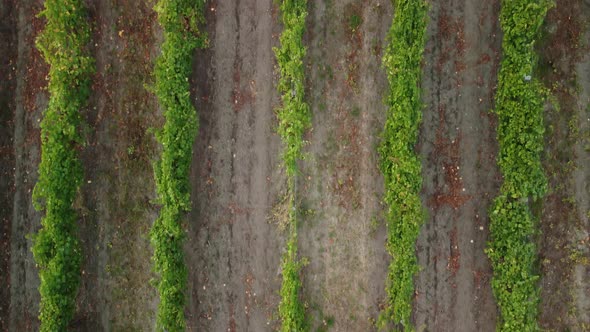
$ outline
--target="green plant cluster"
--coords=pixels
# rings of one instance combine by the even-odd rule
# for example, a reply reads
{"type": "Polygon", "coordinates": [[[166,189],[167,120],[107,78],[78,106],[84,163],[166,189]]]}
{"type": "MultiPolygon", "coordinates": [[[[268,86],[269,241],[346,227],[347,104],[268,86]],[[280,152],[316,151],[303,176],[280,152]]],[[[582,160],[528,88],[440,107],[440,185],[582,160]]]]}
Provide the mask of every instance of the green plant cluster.
{"type": "Polygon", "coordinates": [[[76,297],[80,281],[80,268],[82,256],[77,234],[77,213],[72,207],[83,178],[82,166],[76,149],[82,142],[79,126],[81,122],[80,109],[85,106],[90,92],[90,84],[91,76],[94,71],[94,62],[86,50],[86,46],[90,39],[90,32],[83,0],[47,0],[43,9],[38,15],[47,19],[45,28],[36,41],[36,45],[49,65],[49,80],[48,89],[50,96],[49,103],[41,123],[41,161],[39,167],[39,178],[32,195],[36,210],[44,210],[45,214],[41,221],[42,227],[34,237],[33,254],[39,268],[40,282],[40,331],[65,331],[74,314],[76,297]]]}
{"type": "Polygon", "coordinates": [[[189,83],[188,78],[192,71],[192,61],[195,49],[205,47],[207,43],[206,35],[198,28],[205,21],[204,16],[205,0],[159,0],[154,9],[158,15],[158,21],[163,29],[164,41],[155,68],[155,93],[163,110],[166,121],[162,129],[156,133],[157,140],[163,145],[161,159],[154,164],[158,201],[162,205],[159,216],[154,223],[150,233],[151,241],[154,251],[154,267],[158,277],[156,284],[160,298],[157,316],[157,331],[184,331],[186,325],[184,313],[187,270],[184,259],[183,248],[184,233],[182,223],[184,213],[191,208],[189,174],[192,158],[193,144],[198,131],[198,119],[196,111],[190,100],[189,83]]]}
{"type": "MultiPolygon", "coordinates": [[[[279,123],[278,132],[284,144],[283,161],[287,171],[288,178],[292,181],[297,173],[297,160],[302,159],[304,142],[303,137],[304,131],[311,125],[311,118],[309,107],[304,99],[304,85],[305,77],[303,61],[307,50],[303,45],[302,37],[305,30],[305,21],[307,14],[307,0],[282,0],[280,7],[284,28],[280,37],[281,48],[273,48],[277,59],[280,70],[280,79],[278,83],[278,89],[282,96],[282,106],[277,110],[279,123]]],[[[289,187],[293,187],[294,183],[290,182],[289,187]]]]}
{"type": "Polygon", "coordinates": [[[309,326],[305,316],[305,309],[300,300],[299,294],[302,284],[299,274],[304,262],[297,258],[297,211],[295,207],[295,200],[291,197],[289,200],[289,237],[287,243],[287,250],[282,259],[282,270],[283,280],[280,292],[281,300],[279,307],[279,313],[281,320],[281,331],[285,332],[304,331],[309,331],[309,326]]]}
{"type": "Polygon", "coordinates": [[[535,233],[535,222],[529,206],[529,199],[536,200],[543,196],[547,189],[547,181],[543,172],[540,158],[543,147],[543,104],[546,93],[540,82],[532,78],[536,62],[533,46],[539,35],[540,27],[548,10],[552,5],[550,1],[524,0],[503,0],[499,19],[504,33],[503,42],[503,57],[498,78],[498,86],[495,112],[498,116],[499,166],[504,177],[500,195],[495,199],[490,216],[491,241],[487,250],[494,272],[492,287],[502,316],[497,327],[499,331],[535,331],[539,329],[536,321],[538,309],[539,293],[537,286],[538,277],[535,273],[536,249],[532,238],[535,233]]]}
{"type": "Polygon", "coordinates": [[[387,36],[389,43],[384,53],[383,60],[389,83],[389,92],[386,98],[387,110],[386,122],[382,135],[382,142],[379,148],[380,166],[385,182],[385,193],[384,200],[388,207],[386,215],[388,234],[387,249],[391,257],[386,290],[388,295],[388,302],[379,319],[380,329],[390,322],[403,325],[407,329],[412,329],[410,320],[414,288],[413,278],[419,270],[415,253],[415,245],[424,217],[424,213],[419,194],[422,186],[421,169],[421,162],[414,149],[422,116],[422,108],[420,84],[421,74],[421,63],[424,49],[427,20],[427,6],[423,0],[393,0],[395,13],[392,24],[387,36]]]}
{"type": "Polygon", "coordinates": [[[282,323],[281,331],[288,332],[308,330],[304,307],[300,300],[299,295],[301,287],[301,280],[299,274],[302,265],[297,256],[297,208],[295,191],[296,177],[298,171],[297,161],[303,158],[304,132],[311,124],[311,116],[309,108],[304,99],[304,67],[303,62],[306,52],[302,39],[305,29],[305,21],[307,14],[307,0],[282,0],[280,6],[284,28],[280,37],[281,48],[273,48],[277,59],[280,70],[280,79],[277,87],[282,96],[282,106],[276,111],[279,123],[277,131],[284,145],[282,156],[287,175],[288,193],[288,234],[287,251],[282,259],[282,265],[283,281],[280,293],[282,298],[279,308],[279,313],[282,323]]]}

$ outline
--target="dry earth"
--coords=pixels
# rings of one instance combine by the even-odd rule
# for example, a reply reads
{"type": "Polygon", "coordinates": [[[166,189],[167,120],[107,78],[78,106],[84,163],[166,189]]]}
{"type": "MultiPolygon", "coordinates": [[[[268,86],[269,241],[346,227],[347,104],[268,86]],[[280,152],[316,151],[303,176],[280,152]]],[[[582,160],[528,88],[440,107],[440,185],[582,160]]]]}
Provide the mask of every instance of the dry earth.
{"type": "Polygon", "coordinates": [[[392,9],[387,1],[316,1],[310,6],[306,42],[308,46],[307,73],[308,98],[312,112],[312,128],[305,139],[309,142],[307,159],[302,162],[302,173],[299,182],[303,215],[299,233],[301,254],[310,261],[303,274],[303,296],[310,310],[313,326],[319,330],[331,327],[337,331],[369,331],[378,315],[379,306],[385,299],[385,280],[388,258],[385,249],[385,230],[380,196],[383,189],[383,181],[378,169],[376,149],[385,113],[382,97],[386,86],[385,74],[381,69],[381,47],[390,24],[392,9]]]}
{"type": "Polygon", "coordinates": [[[40,160],[40,140],[39,121],[42,110],[47,106],[47,95],[45,91],[47,68],[34,46],[34,39],[41,27],[41,21],[33,16],[40,8],[40,1],[32,1],[12,2],[15,7],[13,13],[17,31],[15,67],[16,82],[14,100],[14,135],[13,139],[14,163],[13,173],[15,186],[11,219],[10,282],[10,307],[7,327],[9,331],[24,331],[38,329],[38,307],[39,297],[37,289],[39,279],[30,249],[31,241],[28,235],[37,231],[40,223],[40,214],[33,209],[31,201],[31,193],[37,178],[37,166],[40,160]]]}
{"type": "Polygon", "coordinates": [[[542,203],[540,224],[539,249],[541,280],[541,306],[540,323],[542,328],[553,331],[586,331],[590,329],[590,284],[587,279],[590,274],[590,226],[589,222],[590,202],[590,67],[590,32],[590,3],[568,0],[559,2],[548,14],[544,30],[545,37],[538,47],[541,58],[539,71],[554,100],[547,105],[545,113],[546,129],[546,148],[544,158],[544,166],[549,179],[550,191],[542,203]]]}
{"type": "Polygon", "coordinates": [[[496,309],[490,286],[491,268],[484,250],[489,235],[487,210],[491,201],[498,193],[500,177],[495,162],[497,151],[495,117],[489,113],[493,106],[501,38],[498,20],[499,1],[442,0],[431,4],[423,73],[423,99],[425,104],[419,151],[422,157],[424,182],[422,197],[428,215],[417,244],[417,252],[422,270],[416,280],[415,322],[418,330],[435,331],[495,331],[496,309]]]}
{"type": "Polygon", "coordinates": [[[161,123],[155,99],[143,86],[150,84],[153,62],[158,52],[156,44],[158,35],[152,4],[142,1],[111,0],[87,2],[93,28],[93,39],[92,52],[96,59],[97,72],[93,82],[93,93],[85,114],[87,127],[83,129],[86,136],[86,145],[81,155],[85,168],[85,181],[81,191],[80,211],[82,216],[80,231],[85,257],[82,273],[84,277],[78,299],[79,309],[72,325],[81,330],[146,331],[152,329],[155,322],[156,294],[149,282],[151,276],[151,250],[148,237],[149,229],[157,214],[151,202],[155,197],[151,161],[156,158],[156,143],[148,129],[161,123]]]}
{"type": "Polygon", "coordinates": [[[233,1],[215,1],[208,3],[207,28],[211,47],[196,55],[195,70],[192,79],[196,104],[201,120],[201,128],[195,147],[191,178],[193,183],[193,209],[189,218],[187,249],[190,283],[189,288],[188,329],[192,331],[262,331],[277,327],[276,309],[279,301],[280,276],[278,272],[283,242],[277,227],[269,222],[268,217],[284,183],[279,167],[280,140],[274,132],[275,121],[274,110],[279,99],[275,87],[277,77],[272,46],[277,46],[279,29],[277,11],[272,1],[237,0],[233,1]]]}
{"type": "Polygon", "coordinates": [[[0,289],[0,331],[8,330],[8,320],[10,301],[10,265],[11,231],[12,209],[15,189],[13,173],[14,163],[13,135],[14,131],[14,112],[8,111],[14,109],[14,95],[16,75],[16,48],[17,36],[15,6],[13,2],[0,2],[0,50],[7,50],[2,53],[0,65],[0,111],[0,148],[0,195],[0,285],[4,285],[0,289]]]}

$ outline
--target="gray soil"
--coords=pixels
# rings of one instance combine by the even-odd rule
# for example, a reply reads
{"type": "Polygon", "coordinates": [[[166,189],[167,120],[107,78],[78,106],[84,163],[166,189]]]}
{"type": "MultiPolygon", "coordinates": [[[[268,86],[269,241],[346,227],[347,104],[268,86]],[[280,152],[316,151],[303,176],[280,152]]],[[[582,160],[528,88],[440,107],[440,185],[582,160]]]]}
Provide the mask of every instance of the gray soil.
{"type": "Polygon", "coordinates": [[[489,234],[488,209],[492,199],[498,194],[500,176],[494,160],[497,153],[495,118],[488,112],[492,109],[501,44],[501,34],[497,20],[499,1],[469,1],[445,0],[431,3],[430,20],[427,35],[423,75],[423,92],[424,108],[419,150],[422,157],[424,182],[422,196],[428,215],[417,243],[417,250],[421,271],[416,280],[416,295],[414,317],[417,330],[429,331],[494,331],[497,317],[495,302],[490,288],[491,266],[484,251],[489,234]]]}
{"type": "Polygon", "coordinates": [[[588,22],[590,6],[579,1],[560,1],[548,14],[544,30],[545,38],[540,42],[541,58],[539,71],[554,99],[545,109],[546,135],[544,165],[549,181],[549,192],[541,203],[539,247],[541,286],[540,323],[542,328],[549,330],[587,331],[590,327],[589,304],[590,287],[587,276],[590,271],[588,243],[589,226],[588,221],[589,201],[590,159],[588,150],[590,139],[588,106],[590,102],[589,60],[588,53],[590,26],[581,22],[588,22]]]}
{"type": "Polygon", "coordinates": [[[307,304],[314,328],[325,329],[332,325],[335,331],[366,331],[371,329],[379,313],[379,304],[385,300],[385,280],[388,257],[385,251],[385,231],[382,219],[383,213],[380,199],[384,184],[378,168],[376,148],[384,117],[385,108],[382,98],[386,85],[385,75],[381,69],[381,46],[390,23],[392,9],[388,2],[362,1],[314,1],[309,7],[307,42],[308,47],[307,68],[308,98],[312,114],[312,128],[305,138],[309,143],[307,149],[308,156],[302,163],[302,173],[299,182],[303,219],[299,227],[299,252],[310,262],[303,270],[303,297],[307,304]],[[357,27],[353,17],[361,18],[357,27]]]}
{"type": "Polygon", "coordinates": [[[549,12],[544,29],[545,36],[539,47],[541,55],[540,72],[554,99],[545,110],[546,132],[544,166],[549,179],[550,191],[543,201],[540,218],[539,252],[541,279],[540,323],[542,328],[549,330],[587,331],[590,327],[590,285],[587,280],[590,270],[590,252],[588,248],[590,228],[588,220],[590,208],[589,194],[590,186],[590,110],[590,59],[588,55],[590,40],[587,23],[590,18],[590,4],[585,4],[581,1],[562,1],[549,12]]]}
{"type": "Polygon", "coordinates": [[[151,272],[151,250],[148,233],[157,212],[151,201],[156,198],[151,163],[157,156],[156,142],[148,129],[160,123],[159,114],[154,96],[147,91],[144,86],[150,84],[153,61],[157,55],[156,39],[159,34],[155,29],[155,16],[150,3],[141,1],[112,0],[87,3],[93,27],[94,44],[91,48],[96,60],[97,73],[93,82],[93,93],[84,114],[87,123],[84,129],[86,144],[81,155],[85,168],[85,180],[81,190],[79,208],[81,217],[80,232],[85,258],[82,270],[83,280],[78,298],[79,307],[72,323],[72,328],[89,331],[145,331],[153,329],[155,321],[156,293],[149,281],[153,276],[151,272]]]}
{"type": "Polygon", "coordinates": [[[192,80],[197,110],[200,115],[200,132],[195,145],[191,179],[193,183],[193,210],[188,218],[187,261],[189,268],[189,303],[187,307],[188,331],[260,331],[269,330],[277,326],[277,309],[281,279],[278,271],[283,243],[282,237],[276,226],[270,223],[268,217],[275,201],[283,187],[284,179],[279,168],[280,139],[274,133],[275,119],[274,110],[277,106],[276,77],[273,47],[277,45],[278,28],[277,13],[272,1],[237,0],[208,2],[207,28],[211,48],[197,54],[192,80]]]}
{"type": "Polygon", "coordinates": [[[47,73],[47,68],[34,46],[34,37],[41,27],[40,20],[34,18],[34,14],[41,8],[41,0],[20,1],[16,7],[17,47],[15,100],[14,109],[14,183],[16,184],[13,201],[11,233],[10,307],[8,331],[28,331],[38,329],[38,321],[39,295],[37,290],[39,279],[30,248],[32,243],[28,235],[36,232],[39,228],[41,215],[33,209],[31,194],[37,178],[37,166],[40,160],[40,138],[39,121],[42,111],[47,105],[47,95],[43,88],[45,84],[44,79],[47,73]]]}
{"type": "MultiPolygon", "coordinates": [[[[576,77],[581,87],[575,107],[579,134],[575,146],[575,162],[577,167],[573,172],[574,191],[576,206],[576,212],[579,222],[575,228],[576,235],[572,238],[575,250],[580,254],[575,263],[572,293],[574,293],[573,299],[576,310],[576,323],[579,330],[590,329],[590,277],[590,229],[590,54],[588,50],[590,46],[590,32],[587,28],[581,37],[581,44],[585,49],[584,55],[576,66],[576,77]]],[[[580,22],[586,22],[586,29],[590,18],[590,4],[587,0],[582,6],[580,22]]]]}
{"type": "MultiPolygon", "coordinates": [[[[279,46],[280,16],[275,0],[209,0],[206,11],[209,48],[195,52],[191,94],[201,121],[191,171],[193,208],[186,218],[186,261],[189,271],[186,313],[188,331],[275,331],[280,325],[277,311],[281,281],[280,260],[285,246],[283,199],[286,183],[280,164],[281,143],[276,131],[275,111],[280,101],[276,88],[278,71],[272,47],[279,46]]],[[[302,270],[302,297],[314,331],[371,331],[386,300],[385,281],[390,258],[385,250],[383,187],[376,150],[385,118],[386,78],[380,60],[394,9],[388,0],[310,0],[307,20],[306,95],[312,114],[312,128],[305,134],[306,146],[297,188],[302,209],[299,230],[299,251],[307,265],[302,270]]],[[[491,114],[501,51],[501,33],[498,20],[499,1],[431,0],[423,69],[424,114],[417,150],[422,159],[424,183],[422,197],[427,216],[416,247],[421,271],[417,277],[413,319],[418,331],[494,331],[498,316],[490,285],[491,267],[484,251],[489,235],[487,212],[502,180],[495,162],[497,151],[495,117],[491,114]]],[[[85,178],[76,207],[80,216],[79,232],[84,252],[83,275],[72,331],[153,331],[158,298],[149,281],[153,276],[148,231],[157,214],[152,166],[160,148],[149,129],[164,123],[155,99],[144,87],[152,82],[151,72],[162,38],[150,0],[87,0],[93,31],[92,53],[97,59],[90,106],[83,110],[85,144],[80,153],[85,167],[85,178]]],[[[549,17],[541,57],[540,74],[547,86],[571,87],[563,77],[577,77],[575,88],[555,95],[565,113],[548,106],[545,163],[552,190],[546,199],[534,206],[540,217],[541,326],[548,329],[582,331],[590,327],[589,245],[590,175],[590,59],[586,47],[559,63],[568,40],[558,33],[576,26],[584,47],[590,45],[589,21],[590,3],[572,0],[561,2],[549,17]],[[577,14],[575,24],[563,19],[577,14]],[[560,69],[554,75],[549,61],[560,69]]],[[[44,21],[35,17],[43,0],[0,1],[0,77],[8,77],[0,82],[0,108],[12,110],[0,113],[0,284],[11,287],[0,287],[0,331],[30,331],[38,329],[38,276],[27,235],[38,230],[41,214],[32,208],[31,197],[40,158],[39,121],[47,103],[47,67],[34,46],[34,39],[44,21]]]]}
{"type": "Polygon", "coordinates": [[[14,109],[14,96],[16,81],[16,18],[15,14],[16,10],[14,3],[10,2],[0,2],[0,50],[5,50],[0,60],[0,98],[0,113],[0,178],[4,179],[0,183],[0,285],[4,285],[0,289],[0,332],[8,329],[8,320],[10,301],[10,260],[11,238],[11,227],[14,193],[14,179],[13,175],[14,163],[13,137],[14,129],[14,112],[8,111],[14,109]]]}

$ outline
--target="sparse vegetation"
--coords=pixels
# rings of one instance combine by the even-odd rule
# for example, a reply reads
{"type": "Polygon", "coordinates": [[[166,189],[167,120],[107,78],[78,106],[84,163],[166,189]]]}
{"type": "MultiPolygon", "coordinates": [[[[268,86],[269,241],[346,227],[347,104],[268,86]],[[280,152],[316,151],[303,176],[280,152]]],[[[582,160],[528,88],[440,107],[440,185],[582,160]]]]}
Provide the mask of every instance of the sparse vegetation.
{"type": "Polygon", "coordinates": [[[274,48],[280,71],[280,77],[278,89],[282,96],[282,106],[276,111],[279,122],[278,131],[284,146],[282,157],[287,176],[288,230],[287,250],[282,259],[282,270],[283,280],[281,290],[281,302],[279,306],[279,314],[282,322],[281,331],[304,331],[309,329],[305,316],[305,309],[299,297],[301,282],[299,274],[302,264],[297,255],[297,218],[298,210],[296,195],[296,177],[298,172],[297,161],[303,158],[303,133],[310,126],[311,118],[309,107],[304,99],[304,84],[305,80],[303,61],[306,51],[302,41],[307,13],[307,0],[283,0],[279,6],[282,14],[283,30],[280,37],[281,48],[274,48]]]}
{"type": "Polygon", "coordinates": [[[349,28],[352,33],[355,33],[362,23],[362,17],[359,15],[355,13],[349,17],[349,28]]]}

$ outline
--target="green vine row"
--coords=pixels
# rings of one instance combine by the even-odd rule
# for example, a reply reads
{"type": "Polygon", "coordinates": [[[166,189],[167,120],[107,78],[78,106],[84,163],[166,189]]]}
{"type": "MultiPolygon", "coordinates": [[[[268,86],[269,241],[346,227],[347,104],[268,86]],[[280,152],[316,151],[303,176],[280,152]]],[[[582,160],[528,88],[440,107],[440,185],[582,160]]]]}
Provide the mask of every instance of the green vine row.
{"type": "Polygon", "coordinates": [[[427,6],[423,0],[392,0],[395,10],[393,21],[387,36],[389,43],[382,58],[387,73],[389,88],[386,103],[388,107],[386,121],[382,136],[382,143],[379,148],[380,166],[385,182],[385,192],[384,201],[388,207],[386,215],[388,235],[387,249],[391,257],[388,273],[386,290],[388,299],[386,307],[379,317],[378,326],[383,329],[390,323],[401,324],[405,329],[412,330],[410,319],[414,294],[414,277],[418,271],[417,258],[415,252],[415,244],[425,217],[419,194],[422,186],[421,169],[421,162],[414,149],[417,140],[419,127],[422,117],[422,108],[420,82],[421,78],[421,63],[424,50],[427,19],[427,6]]]}
{"type": "Polygon", "coordinates": [[[281,332],[305,331],[309,329],[305,316],[305,310],[300,298],[301,281],[300,274],[302,263],[297,256],[297,210],[296,191],[297,161],[303,158],[302,150],[304,145],[303,134],[311,125],[311,115],[304,94],[304,69],[303,62],[306,52],[302,39],[305,28],[305,21],[307,14],[307,0],[282,0],[280,6],[284,28],[280,37],[281,48],[273,48],[277,59],[280,70],[280,79],[277,87],[282,96],[282,106],[276,111],[279,122],[278,131],[284,146],[282,157],[287,176],[288,232],[287,250],[282,259],[282,269],[283,279],[280,293],[281,297],[279,308],[279,313],[282,323],[281,332]]]}
{"type": "Polygon", "coordinates": [[[69,323],[74,314],[76,297],[80,282],[81,250],[77,236],[77,223],[78,217],[73,205],[83,178],[83,173],[77,150],[82,142],[79,126],[81,122],[80,109],[86,105],[90,92],[91,75],[94,71],[94,59],[87,54],[86,46],[90,39],[90,29],[83,0],[47,0],[39,15],[47,20],[46,26],[37,39],[36,45],[49,65],[49,80],[48,89],[50,96],[48,107],[45,111],[41,125],[41,161],[39,167],[39,178],[33,193],[33,200],[36,210],[46,211],[41,221],[42,227],[34,237],[33,254],[39,270],[40,282],[40,331],[66,331],[69,323]]]}
{"type": "Polygon", "coordinates": [[[538,312],[539,292],[537,285],[538,276],[534,273],[534,265],[536,261],[536,249],[533,239],[535,232],[535,221],[529,206],[529,199],[537,200],[542,197],[547,189],[547,181],[543,172],[540,158],[543,148],[544,127],[543,122],[543,105],[546,92],[540,83],[533,77],[536,61],[533,45],[539,37],[539,30],[546,14],[551,5],[550,1],[514,0],[503,0],[500,17],[503,33],[503,57],[499,74],[495,109],[499,122],[497,135],[500,147],[498,161],[504,179],[499,196],[494,200],[490,215],[490,224],[491,240],[486,251],[490,259],[493,269],[492,288],[500,310],[501,317],[497,327],[499,331],[535,331],[539,329],[536,321],[538,312]]]}
{"type": "Polygon", "coordinates": [[[150,233],[151,241],[154,251],[153,262],[158,278],[156,284],[160,299],[157,316],[157,331],[184,331],[186,324],[184,314],[184,308],[186,300],[185,292],[187,280],[187,270],[184,259],[183,246],[184,234],[182,223],[185,212],[191,209],[189,172],[192,159],[193,144],[198,131],[198,119],[196,111],[190,100],[189,83],[188,78],[192,71],[192,59],[196,48],[206,47],[207,43],[206,35],[200,30],[200,25],[204,23],[205,0],[159,0],[154,9],[158,15],[158,21],[163,29],[164,41],[161,47],[161,54],[157,60],[155,68],[155,93],[163,110],[166,121],[162,129],[156,133],[156,137],[163,147],[161,158],[154,165],[158,197],[161,208],[159,216],[154,223],[150,233]]]}

